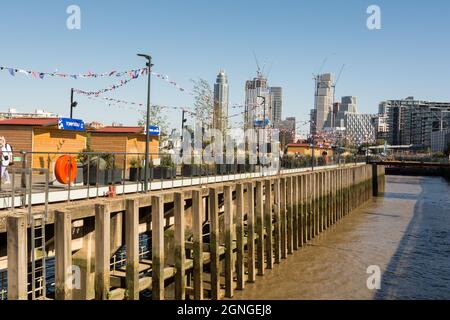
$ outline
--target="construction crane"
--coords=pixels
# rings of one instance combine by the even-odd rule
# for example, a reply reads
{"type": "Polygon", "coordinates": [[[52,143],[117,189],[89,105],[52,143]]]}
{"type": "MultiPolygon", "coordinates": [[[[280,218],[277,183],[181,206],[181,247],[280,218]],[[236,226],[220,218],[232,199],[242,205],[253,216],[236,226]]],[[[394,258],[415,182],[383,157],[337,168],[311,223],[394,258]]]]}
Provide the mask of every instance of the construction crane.
{"type": "Polygon", "coordinates": [[[255,60],[257,68],[257,76],[259,77],[263,77],[264,68],[266,67],[263,67],[263,69],[261,69],[257,56],[254,50],[253,53],[255,60]]]}
{"type": "Polygon", "coordinates": [[[335,95],[336,87],[341,77],[343,71],[346,65],[344,64],[343,64],[336,79],[336,80],[332,86],[333,90],[333,105],[335,102],[335,95]]]}

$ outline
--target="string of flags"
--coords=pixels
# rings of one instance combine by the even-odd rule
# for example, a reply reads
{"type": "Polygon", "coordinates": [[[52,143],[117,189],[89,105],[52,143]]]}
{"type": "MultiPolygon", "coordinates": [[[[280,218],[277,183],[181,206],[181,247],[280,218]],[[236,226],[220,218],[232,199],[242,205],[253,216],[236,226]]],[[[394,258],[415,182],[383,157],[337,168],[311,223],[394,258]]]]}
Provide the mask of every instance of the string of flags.
{"type": "MultiPolygon", "coordinates": [[[[136,78],[142,75],[148,75],[149,67],[118,72],[119,71],[113,70],[108,72],[100,73],[94,73],[90,71],[86,73],[78,74],[73,74],[65,73],[57,71],[53,72],[43,72],[39,71],[27,70],[20,68],[12,67],[0,66],[0,71],[4,71],[8,72],[11,76],[15,77],[17,74],[21,74],[32,77],[36,79],[44,79],[47,77],[54,77],[66,79],[82,79],[112,77],[119,77],[128,76],[131,78],[136,78]]],[[[180,85],[175,81],[170,79],[168,75],[160,74],[162,73],[152,72],[152,75],[159,79],[160,79],[175,87],[179,91],[183,92],[188,91],[180,85]]]]}
{"type": "MultiPolygon", "coordinates": [[[[143,111],[142,107],[143,108],[146,107],[146,104],[127,101],[106,97],[92,96],[88,96],[88,99],[99,99],[104,101],[108,106],[112,106],[112,105],[116,106],[121,107],[124,109],[127,108],[130,110],[143,111]]],[[[178,107],[162,105],[155,105],[162,109],[166,109],[183,110],[189,113],[194,114],[193,112],[186,108],[182,107],[178,107]]]]}
{"type": "Polygon", "coordinates": [[[95,91],[86,91],[78,89],[74,89],[75,93],[84,95],[89,96],[98,96],[107,92],[109,92],[117,89],[124,86],[133,80],[138,79],[138,74],[137,76],[133,76],[132,78],[126,80],[122,80],[116,84],[110,86],[106,88],[95,91]]]}
{"type": "Polygon", "coordinates": [[[38,79],[43,79],[48,76],[61,78],[72,79],[96,78],[111,77],[121,77],[125,76],[136,77],[144,74],[148,74],[148,67],[144,68],[125,71],[120,72],[113,70],[109,72],[99,73],[94,73],[90,71],[86,73],[80,74],[71,74],[59,72],[58,71],[52,72],[42,72],[10,67],[0,66],[0,71],[6,71],[12,76],[16,76],[16,74],[21,74],[32,77],[38,79]]]}
{"type": "MultiPolygon", "coordinates": [[[[152,72],[152,75],[159,79],[166,81],[168,83],[173,86],[178,90],[182,92],[187,92],[187,90],[183,87],[180,85],[175,81],[169,79],[169,76],[154,72],[152,72]]],[[[189,92],[189,94],[190,94],[192,95],[193,94],[189,92]]]]}

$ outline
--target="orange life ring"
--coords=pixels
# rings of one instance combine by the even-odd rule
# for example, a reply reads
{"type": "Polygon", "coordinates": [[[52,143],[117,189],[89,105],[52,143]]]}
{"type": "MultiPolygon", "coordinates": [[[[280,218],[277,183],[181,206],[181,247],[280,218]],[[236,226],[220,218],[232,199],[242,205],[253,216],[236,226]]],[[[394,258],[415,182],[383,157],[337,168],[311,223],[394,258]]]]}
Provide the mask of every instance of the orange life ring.
{"type": "Polygon", "coordinates": [[[70,155],[65,155],[58,158],[55,164],[55,176],[58,182],[64,184],[72,183],[76,180],[75,179],[77,172],[77,163],[75,157],[69,156],[70,155]],[[70,178],[69,175],[69,170],[70,172],[70,178]]]}

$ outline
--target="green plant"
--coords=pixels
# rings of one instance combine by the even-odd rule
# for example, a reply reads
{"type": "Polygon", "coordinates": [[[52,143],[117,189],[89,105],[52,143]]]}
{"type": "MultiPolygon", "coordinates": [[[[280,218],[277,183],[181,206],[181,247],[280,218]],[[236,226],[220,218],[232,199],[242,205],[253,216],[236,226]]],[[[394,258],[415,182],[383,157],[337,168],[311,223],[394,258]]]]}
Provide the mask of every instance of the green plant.
{"type": "Polygon", "coordinates": [[[88,158],[89,156],[85,153],[91,153],[95,151],[91,148],[90,144],[88,144],[86,148],[85,148],[78,154],[77,158],[77,162],[84,164],[85,164],[88,162],[88,158]]]}
{"type": "Polygon", "coordinates": [[[143,166],[141,162],[142,161],[140,161],[136,158],[131,158],[129,162],[130,168],[142,168],[143,166]]]}
{"type": "Polygon", "coordinates": [[[109,154],[110,153],[106,154],[102,154],[101,156],[101,160],[102,158],[106,163],[106,168],[109,169],[113,168],[115,159],[113,154],[109,154]]]}
{"type": "Polygon", "coordinates": [[[169,154],[169,156],[165,155],[167,156],[162,156],[160,164],[161,167],[171,168],[175,167],[175,165],[172,160],[172,158],[169,154]]]}

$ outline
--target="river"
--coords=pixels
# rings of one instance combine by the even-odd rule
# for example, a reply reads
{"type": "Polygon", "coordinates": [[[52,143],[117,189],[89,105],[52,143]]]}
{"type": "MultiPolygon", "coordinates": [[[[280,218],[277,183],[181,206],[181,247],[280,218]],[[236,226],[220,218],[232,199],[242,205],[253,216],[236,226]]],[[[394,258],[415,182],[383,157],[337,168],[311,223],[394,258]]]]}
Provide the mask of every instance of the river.
{"type": "Polygon", "coordinates": [[[256,283],[246,285],[246,290],[236,292],[235,299],[314,299],[450,299],[450,184],[440,177],[387,176],[386,192],[383,197],[375,198],[351,214],[303,248],[296,252],[272,270],[268,270],[264,277],[258,277],[256,283]],[[378,266],[381,273],[380,289],[367,289],[368,266],[378,266]]]}

